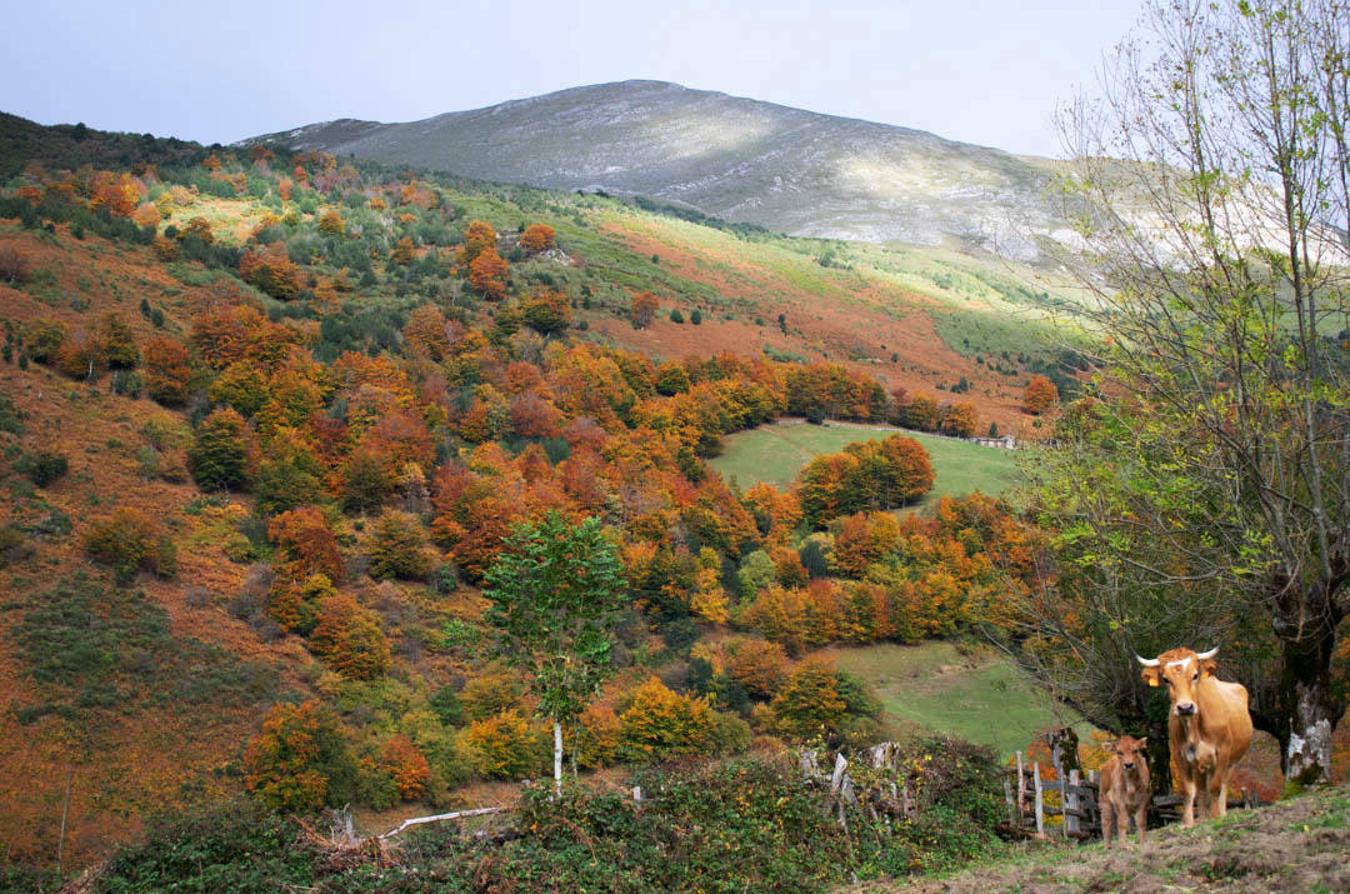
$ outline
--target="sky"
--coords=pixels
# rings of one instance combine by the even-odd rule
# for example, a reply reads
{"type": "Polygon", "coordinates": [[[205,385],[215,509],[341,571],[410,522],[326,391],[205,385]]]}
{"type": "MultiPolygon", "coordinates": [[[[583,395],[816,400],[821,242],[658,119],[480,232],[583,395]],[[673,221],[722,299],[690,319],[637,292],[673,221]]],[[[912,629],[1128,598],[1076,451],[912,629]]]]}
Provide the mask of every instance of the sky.
{"type": "Polygon", "coordinates": [[[852,2],[626,0],[478,2],[414,0],[196,3],[126,0],[9,2],[0,36],[6,74],[0,81],[0,109],[47,124],[83,122],[92,127],[221,143],[341,117],[401,122],[587,84],[638,78],[664,80],[817,111],[927,130],[948,138],[1032,154],[1061,154],[1051,117],[1057,104],[1092,86],[1104,55],[1125,35],[1138,15],[1140,0],[953,0],[852,2]]]}

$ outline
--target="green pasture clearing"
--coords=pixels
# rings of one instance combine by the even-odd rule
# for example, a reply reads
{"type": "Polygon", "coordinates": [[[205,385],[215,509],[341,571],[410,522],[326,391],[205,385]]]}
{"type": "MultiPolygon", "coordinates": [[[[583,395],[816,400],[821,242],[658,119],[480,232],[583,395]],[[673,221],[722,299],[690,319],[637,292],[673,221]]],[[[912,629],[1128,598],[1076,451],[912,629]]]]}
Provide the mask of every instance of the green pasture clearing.
{"type": "Polygon", "coordinates": [[[743,489],[761,481],[780,486],[790,485],[804,465],[816,455],[841,451],[847,444],[886,437],[898,433],[915,438],[928,451],[936,476],[933,490],[918,505],[922,507],[944,495],[961,496],[977,490],[990,495],[997,495],[1018,482],[1017,452],[981,446],[972,442],[886,427],[858,426],[840,423],[814,425],[792,420],[785,420],[727,436],[722,454],[709,462],[727,481],[735,478],[743,489]]]}
{"type": "MultiPolygon", "coordinates": [[[[889,643],[857,648],[832,648],[824,652],[838,667],[867,680],[884,703],[886,712],[906,726],[952,735],[992,747],[1003,756],[1026,748],[1033,738],[1048,728],[1081,721],[1069,711],[1055,704],[1048,694],[1023,677],[1007,658],[983,646],[965,654],[949,641],[934,641],[910,647],[889,643]]],[[[1079,736],[1086,736],[1088,729],[1083,727],[1079,736]]]]}

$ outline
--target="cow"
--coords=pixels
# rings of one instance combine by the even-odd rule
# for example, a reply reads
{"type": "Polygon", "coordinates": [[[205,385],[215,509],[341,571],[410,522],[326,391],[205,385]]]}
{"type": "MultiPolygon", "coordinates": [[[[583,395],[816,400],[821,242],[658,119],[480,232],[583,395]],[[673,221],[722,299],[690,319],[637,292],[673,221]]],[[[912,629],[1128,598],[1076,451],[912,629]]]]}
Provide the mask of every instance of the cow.
{"type": "Polygon", "coordinates": [[[1146,758],[1147,737],[1139,740],[1125,734],[1107,748],[1113,754],[1100,771],[1099,799],[1103,839],[1107,848],[1111,847],[1113,834],[1117,832],[1121,846],[1127,843],[1129,822],[1133,816],[1141,845],[1146,841],[1147,809],[1150,798],[1150,778],[1146,758]]]}
{"type": "Polygon", "coordinates": [[[1248,707],[1248,693],[1242,685],[1215,678],[1217,647],[1201,654],[1185,648],[1172,649],[1152,659],[1136,655],[1144,681],[1151,687],[1166,686],[1171,704],[1168,721],[1169,745],[1174,786],[1183,798],[1183,826],[1194,825],[1197,794],[1201,799],[1202,816],[1207,819],[1226,815],[1228,782],[1233,766],[1245,755],[1251,742],[1253,727],[1248,707]]]}

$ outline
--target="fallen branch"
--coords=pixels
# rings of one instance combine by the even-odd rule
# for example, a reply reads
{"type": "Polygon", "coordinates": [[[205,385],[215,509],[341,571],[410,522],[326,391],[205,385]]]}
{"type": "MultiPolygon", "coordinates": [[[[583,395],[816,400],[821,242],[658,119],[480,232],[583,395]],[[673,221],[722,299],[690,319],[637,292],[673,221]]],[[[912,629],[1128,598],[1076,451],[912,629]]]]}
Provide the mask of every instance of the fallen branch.
{"type": "Polygon", "coordinates": [[[381,840],[390,838],[398,834],[407,828],[417,825],[435,822],[467,818],[493,814],[505,811],[506,807],[486,807],[441,814],[410,818],[405,820],[396,828],[380,836],[381,840]]]}

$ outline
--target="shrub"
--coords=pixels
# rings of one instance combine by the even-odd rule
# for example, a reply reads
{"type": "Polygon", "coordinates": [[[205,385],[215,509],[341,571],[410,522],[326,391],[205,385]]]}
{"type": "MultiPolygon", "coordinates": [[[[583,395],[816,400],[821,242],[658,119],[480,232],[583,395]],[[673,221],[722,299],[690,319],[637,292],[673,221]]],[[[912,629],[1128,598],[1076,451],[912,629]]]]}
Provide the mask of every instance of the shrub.
{"type": "Polygon", "coordinates": [[[427,548],[425,530],[417,517],[407,512],[395,511],[386,511],[375,523],[368,546],[368,553],[370,560],[369,573],[372,578],[379,579],[389,578],[422,579],[429,574],[432,564],[432,558],[427,548]]]}
{"type": "Polygon", "coordinates": [[[391,776],[397,788],[399,796],[406,801],[416,800],[425,793],[431,776],[431,769],[427,758],[405,735],[395,735],[387,740],[381,751],[379,763],[379,767],[391,776]]]}
{"type": "Polygon", "coordinates": [[[252,435],[244,418],[235,410],[227,408],[214,411],[204,419],[198,428],[194,442],[187,452],[188,469],[200,487],[210,490],[244,486],[250,479],[254,456],[252,435]]]}
{"type": "Polygon", "coordinates": [[[18,471],[25,475],[38,487],[46,487],[65,475],[68,470],[68,461],[65,456],[52,450],[38,449],[24,455],[15,466],[18,471]]]}
{"type": "Polygon", "coordinates": [[[554,247],[556,232],[553,227],[539,222],[528,226],[521,234],[519,240],[520,246],[530,252],[539,252],[554,247]]]}
{"type": "Polygon", "coordinates": [[[838,678],[833,668],[822,660],[805,661],[794,673],[771,703],[779,730],[785,735],[803,739],[815,736],[831,737],[838,729],[846,714],[847,704],[839,693],[838,678]]]}
{"type": "Polygon", "coordinates": [[[332,783],[335,777],[350,777],[354,771],[335,717],[314,699],[298,705],[278,704],[269,711],[261,731],[250,740],[244,755],[245,786],[253,795],[272,808],[287,811],[310,811],[328,802],[331,795],[339,795],[332,783]]]}
{"type": "Polygon", "coordinates": [[[463,733],[462,742],[471,766],[478,775],[489,778],[517,780],[534,775],[542,769],[544,752],[542,730],[530,724],[528,720],[516,710],[510,710],[473,723],[463,733]]]}
{"type": "Polygon", "coordinates": [[[42,363],[50,363],[54,361],[68,336],[68,328],[63,322],[47,319],[37,319],[27,324],[24,328],[26,350],[30,359],[42,363]]]}
{"type": "Polygon", "coordinates": [[[158,525],[142,512],[131,508],[119,508],[110,515],[92,522],[84,538],[85,549],[93,559],[111,567],[120,582],[129,582],[139,570],[149,571],[158,576],[168,578],[176,574],[176,550],[171,540],[161,534],[158,525]]]}
{"type": "Polygon", "coordinates": [[[27,257],[12,245],[0,246],[0,280],[12,286],[22,285],[31,279],[32,269],[27,257]]]}
{"type": "Polygon", "coordinates": [[[268,523],[268,537],[284,554],[287,572],[297,579],[303,579],[317,573],[336,581],[341,579],[344,567],[335,537],[321,511],[313,507],[302,507],[282,513],[268,523]]]}
{"type": "Polygon", "coordinates": [[[653,676],[635,690],[631,704],[620,717],[620,753],[627,759],[637,761],[661,760],[676,756],[706,754],[710,752],[716,725],[714,713],[706,699],[678,695],[653,676]]]}
{"type": "Polygon", "coordinates": [[[743,686],[750,695],[763,699],[772,698],[781,688],[788,678],[790,663],[785,650],[780,644],[759,639],[746,639],[737,642],[730,652],[727,662],[727,673],[734,680],[743,686]]]}

